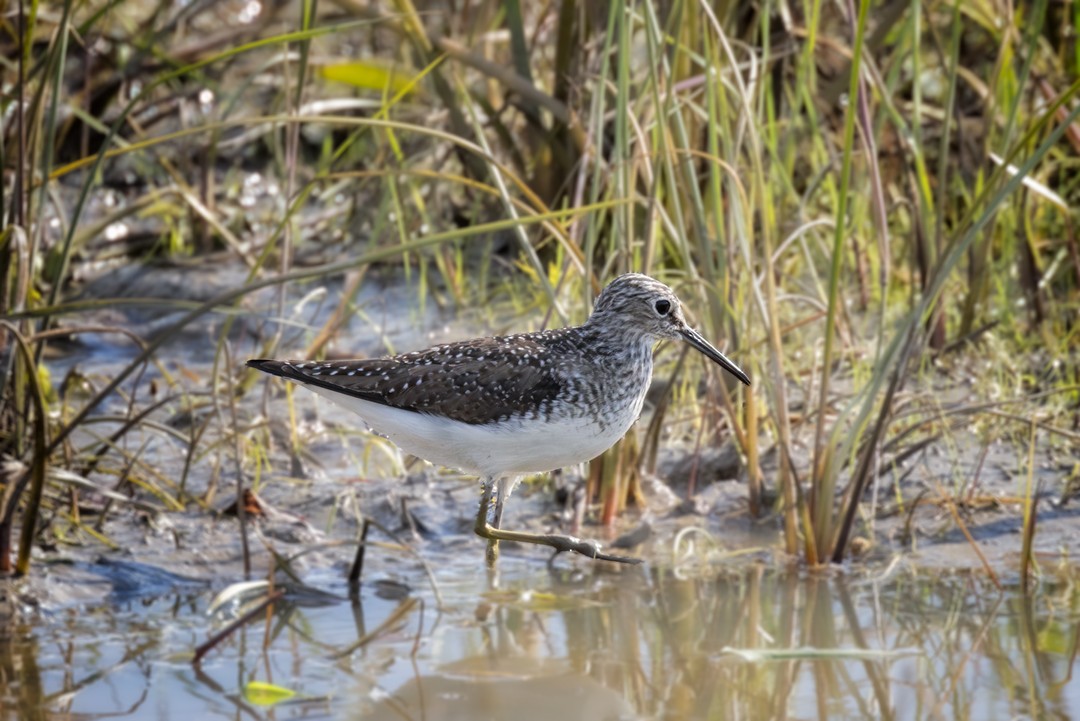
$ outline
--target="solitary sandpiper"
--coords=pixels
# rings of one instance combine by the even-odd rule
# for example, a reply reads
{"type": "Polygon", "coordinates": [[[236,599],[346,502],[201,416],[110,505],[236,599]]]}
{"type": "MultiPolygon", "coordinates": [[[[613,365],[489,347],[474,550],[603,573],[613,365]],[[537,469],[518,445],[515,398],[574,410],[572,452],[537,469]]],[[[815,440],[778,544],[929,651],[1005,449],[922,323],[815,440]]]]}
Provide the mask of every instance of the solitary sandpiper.
{"type": "Polygon", "coordinates": [[[625,274],[612,281],[598,297],[591,317],[581,326],[499,337],[478,338],[386,358],[321,362],[249,360],[246,365],[299,383],[356,413],[374,430],[408,452],[431,462],[475,474],[483,479],[483,492],[474,532],[488,540],[488,562],[496,561],[499,540],[539,544],[608,561],[639,562],[631,558],[602,553],[598,544],[572,537],[501,530],[503,505],[520,475],[545,472],[595,458],[619,440],[639,417],[652,375],[654,342],[663,339],[683,340],[749,386],[750,380],[742,370],[685,323],[676,294],[663,283],[642,274],[625,274]],[[488,521],[492,493],[498,487],[493,521],[488,521]]]}

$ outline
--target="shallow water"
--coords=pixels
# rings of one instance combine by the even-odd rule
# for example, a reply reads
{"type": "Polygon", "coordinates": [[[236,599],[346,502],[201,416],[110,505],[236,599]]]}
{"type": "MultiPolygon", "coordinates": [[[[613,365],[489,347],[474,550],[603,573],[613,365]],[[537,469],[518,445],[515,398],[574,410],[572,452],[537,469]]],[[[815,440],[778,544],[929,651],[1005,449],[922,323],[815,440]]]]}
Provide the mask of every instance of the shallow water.
{"type": "Polygon", "coordinates": [[[345,584],[330,570],[311,573],[307,581],[341,600],[315,606],[284,602],[236,632],[193,666],[192,650],[226,622],[205,614],[214,591],[203,588],[43,612],[34,624],[17,628],[4,646],[0,690],[5,718],[255,718],[490,719],[935,718],[1080,718],[1080,684],[1071,680],[1080,623],[1080,605],[1073,577],[1044,583],[1028,597],[1015,587],[1001,591],[976,575],[922,575],[904,567],[818,576],[754,564],[686,577],[675,567],[615,568],[562,559],[553,570],[532,552],[505,555],[497,579],[482,573],[479,544],[471,553],[439,552],[427,558],[434,568],[442,607],[420,568],[402,561],[375,572],[351,602],[345,584]],[[397,599],[374,581],[391,577],[410,593],[397,599]]]}
{"type": "MultiPolygon", "coordinates": [[[[976,536],[1005,580],[1001,590],[981,572],[932,572],[929,566],[975,567],[939,532],[934,545],[845,573],[812,574],[786,565],[775,528],[717,508],[744,508],[745,488],[715,483],[701,492],[707,513],[662,519],[640,553],[650,562],[637,568],[560,557],[549,567],[543,549],[505,547],[497,575],[484,572],[482,542],[469,533],[476,500],[475,482],[414,473],[401,483],[401,458],[349,428],[300,393],[296,400],[305,456],[291,465],[280,439],[258,489],[267,503],[290,517],[259,523],[259,532],[281,555],[300,555],[294,565],[303,582],[332,596],[290,593],[193,663],[194,650],[234,619],[225,613],[207,614],[215,595],[243,577],[236,520],[198,509],[157,514],[116,508],[103,527],[115,550],[67,528],[68,541],[39,552],[30,578],[0,586],[0,610],[11,613],[0,648],[0,719],[463,719],[607,719],[1080,718],[1080,683],[1071,680],[1080,624],[1075,572],[1066,559],[1028,594],[1007,579],[1019,536],[1006,531],[976,536]],[[406,552],[382,535],[368,551],[363,586],[352,598],[344,581],[360,512],[397,528],[405,506],[423,531],[406,552]],[[699,522],[723,547],[703,543],[685,557],[673,551],[676,529],[699,522]]],[[[125,441],[161,485],[184,477],[189,494],[206,494],[218,510],[232,494],[229,419],[202,439],[208,448],[216,431],[225,440],[187,466],[186,444],[158,431],[134,432],[125,441]]],[[[355,331],[352,336],[384,340],[404,350],[471,333],[449,330],[430,312],[422,321],[387,313],[375,334],[355,331]]],[[[87,375],[109,376],[130,359],[132,350],[108,336],[53,364],[56,378],[78,364],[87,375]]],[[[170,348],[170,362],[196,379],[209,376],[211,322],[170,348]]],[[[508,510],[513,527],[553,526],[551,494],[520,490],[508,510]]],[[[241,418],[289,418],[291,411],[279,393],[266,406],[260,393],[239,400],[241,418]]],[[[253,534],[254,579],[272,565],[272,558],[253,534]]],[[[188,433],[178,402],[161,413],[162,420],[188,433]]],[[[1069,547],[1066,535],[1044,536],[1051,514],[1042,515],[1039,541],[1069,547]]],[[[377,288],[360,301],[370,318],[380,306],[377,288]]],[[[101,469],[129,465],[123,456],[105,458],[97,478],[113,482],[101,469]]],[[[156,368],[130,386],[141,402],[156,368]]],[[[258,350],[238,332],[236,356],[258,350]]],[[[1060,526],[1072,534],[1072,510],[1062,509],[1060,526]]],[[[332,301],[313,311],[321,319],[332,301]]],[[[294,346],[308,336],[297,330],[294,346]]]]}

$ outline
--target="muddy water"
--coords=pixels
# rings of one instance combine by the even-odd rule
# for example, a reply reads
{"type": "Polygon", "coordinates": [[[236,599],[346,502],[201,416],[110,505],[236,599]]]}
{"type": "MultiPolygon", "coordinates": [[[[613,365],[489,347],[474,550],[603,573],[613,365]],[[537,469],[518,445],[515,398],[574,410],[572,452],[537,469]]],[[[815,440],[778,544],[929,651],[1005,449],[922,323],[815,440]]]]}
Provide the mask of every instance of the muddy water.
{"type": "MultiPolygon", "coordinates": [[[[476,482],[403,465],[401,458],[298,393],[295,406],[303,458],[289,458],[286,401],[253,393],[239,401],[237,425],[256,427],[266,413],[278,440],[256,487],[269,508],[282,512],[252,530],[253,579],[265,578],[279,553],[308,588],[278,572],[274,580],[286,595],[194,661],[195,650],[243,613],[237,604],[209,613],[215,596],[245,578],[236,519],[189,504],[184,512],[115,508],[101,527],[112,548],[54,520],[60,542],[39,550],[31,578],[0,586],[0,611],[7,620],[0,645],[0,719],[515,719],[607,719],[1080,718],[1080,683],[1071,679],[1080,630],[1080,600],[1072,564],[1044,568],[1042,581],[1026,594],[1017,586],[1006,550],[994,560],[1002,585],[943,551],[889,555],[844,572],[814,575],[786,564],[775,528],[715,508],[742,508],[745,490],[735,484],[714,484],[700,492],[714,511],[652,520],[654,533],[636,553],[648,560],[643,567],[610,566],[578,558],[549,559],[543,549],[505,547],[497,575],[484,572],[482,543],[468,532],[477,499],[476,482]],[[360,589],[352,594],[344,579],[362,514],[376,518],[395,534],[373,533],[360,589]],[[701,526],[713,541],[693,531],[674,541],[680,527],[701,526]]],[[[124,441],[159,473],[145,476],[164,486],[186,473],[186,493],[205,494],[216,483],[210,510],[223,508],[234,484],[230,419],[201,437],[208,450],[191,461],[177,438],[149,430],[124,441]]],[[[401,350],[469,334],[445,329],[431,312],[404,316],[377,312],[386,294],[374,291],[358,301],[379,330],[347,328],[342,337],[390,339],[401,350]]],[[[54,364],[56,378],[75,365],[92,380],[117,372],[133,353],[107,337],[54,364]]],[[[525,487],[510,501],[508,528],[562,528],[549,491],[525,487]]],[[[214,320],[165,350],[169,364],[191,378],[208,378],[214,320]]],[[[257,350],[258,322],[234,334],[236,356],[257,350]]],[[[126,390],[140,402],[159,369],[152,367],[126,390]]],[[[301,318],[292,343],[300,348],[319,318],[301,318]]],[[[127,466],[126,458],[105,458],[100,468],[127,466]]],[[[175,408],[162,410],[160,422],[173,424],[175,408]]],[[[157,319],[133,319],[153,331],[157,319]]],[[[102,413],[127,411],[126,400],[102,413]]],[[[1063,510],[1064,529],[1076,521],[1063,510]]],[[[1002,549],[1017,546],[1005,534],[1002,549]]]]}
{"type": "Polygon", "coordinates": [[[193,666],[191,652],[226,620],[207,616],[210,588],[52,610],[14,632],[4,646],[0,689],[5,718],[211,718],[530,719],[897,718],[1072,718],[1080,714],[1080,686],[1071,680],[1080,616],[1074,578],[1044,583],[1028,598],[1012,587],[1001,590],[971,574],[925,577],[903,566],[848,575],[813,576],[754,564],[685,578],[677,567],[612,570],[575,562],[552,570],[531,555],[504,559],[496,589],[479,569],[480,553],[429,554],[443,603],[440,607],[423,573],[389,563],[372,575],[395,578],[397,594],[370,580],[352,601],[343,582],[324,569],[306,579],[342,600],[278,603],[273,613],[243,627],[193,666]]]}

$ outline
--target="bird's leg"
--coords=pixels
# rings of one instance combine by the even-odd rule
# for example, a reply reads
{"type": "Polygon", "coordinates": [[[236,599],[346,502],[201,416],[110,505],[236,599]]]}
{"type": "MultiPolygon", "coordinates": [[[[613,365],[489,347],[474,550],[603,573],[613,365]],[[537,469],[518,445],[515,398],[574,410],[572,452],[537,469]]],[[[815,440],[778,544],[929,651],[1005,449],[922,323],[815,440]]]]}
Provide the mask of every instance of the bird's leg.
{"type": "Polygon", "coordinates": [[[502,518],[502,506],[505,500],[501,483],[498,492],[498,498],[496,502],[494,525],[488,523],[487,517],[492,495],[497,479],[488,477],[484,479],[482,497],[474,528],[476,534],[488,540],[487,559],[489,567],[493,567],[498,557],[498,542],[502,540],[548,546],[559,552],[571,551],[595,559],[622,563],[637,564],[642,563],[641,559],[602,553],[597,543],[565,535],[543,534],[502,530],[500,526],[502,518]]]}
{"type": "MultiPolygon", "coordinates": [[[[475,520],[474,530],[477,535],[488,539],[488,545],[486,553],[486,557],[489,568],[494,568],[498,558],[498,540],[486,535],[485,530],[491,528],[488,522],[488,513],[490,508],[492,492],[497,481],[495,477],[485,477],[482,481],[482,496],[477,516],[475,520]]],[[[495,520],[497,528],[501,519],[498,509],[495,520]]]]}
{"type": "Polygon", "coordinates": [[[494,515],[492,526],[496,529],[501,528],[501,524],[503,517],[505,502],[509,494],[506,480],[496,481],[497,487],[494,515]]]}
{"type": "MultiPolygon", "coordinates": [[[[496,491],[496,498],[492,523],[492,527],[497,530],[501,528],[505,504],[505,502],[509,494],[508,489],[508,482],[505,478],[492,481],[492,486],[497,486],[496,491]]],[[[497,561],[499,553],[498,539],[488,539],[487,560],[489,567],[493,567],[497,561]]]]}

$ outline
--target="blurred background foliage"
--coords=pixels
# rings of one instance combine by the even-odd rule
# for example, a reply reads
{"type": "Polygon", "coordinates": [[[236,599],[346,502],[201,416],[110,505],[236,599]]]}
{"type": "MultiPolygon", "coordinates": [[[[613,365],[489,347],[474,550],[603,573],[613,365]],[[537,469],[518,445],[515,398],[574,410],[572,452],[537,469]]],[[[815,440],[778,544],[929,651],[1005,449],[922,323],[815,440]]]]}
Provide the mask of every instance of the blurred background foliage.
{"type": "MultiPolygon", "coordinates": [[[[7,4],[0,22],[3,73],[0,218],[0,454],[4,456],[0,565],[11,569],[12,528],[23,528],[17,570],[26,572],[33,538],[51,527],[73,482],[112,467],[123,496],[181,509],[210,499],[136,464],[137,453],[115,451],[123,435],[154,422],[155,413],[213,407],[217,412],[182,434],[192,464],[209,454],[232,454],[238,477],[257,472],[268,440],[233,403],[255,383],[227,342],[229,327],[255,292],[345,274],[341,311],[306,340],[309,355],[325,353],[369,269],[397,271],[423,302],[464,308],[506,298],[519,314],[555,325],[581,321],[602,285],[620,271],[648,272],[676,286],[695,324],[755,379],[749,392],[664,354],[651,422],[592,466],[589,483],[606,522],[637,497],[637,474],[654,469],[660,436],[681,433],[701,450],[731,438],[742,462],[752,514],[782,513],[786,550],[816,564],[845,557],[870,488],[905,460],[970,425],[981,443],[1034,441],[1037,428],[1057,448],[1077,448],[1080,255],[1073,221],[1080,185],[1079,4],[964,0],[696,2],[449,1],[445,2],[73,2],[7,4]],[[152,333],[126,329],[136,353],[123,369],[77,395],[80,377],[50,378],[48,358],[65,338],[118,331],[88,320],[88,311],[152,303],[178,311],[152,333]],[[96,300],[80,295],[90,279],[119,266],[166,262],[199,268],[236,265],[243,281],[201,297],[149,298],[119,286],[96,300]],[[137,395],[132,385],[189,324],[211,312],[229,312],[206,374],[162,373],[159,395],[137,395]],[[72,442],[120,392],[123,418],[104,440],[72,442]]],[[[282,333],[271,330],[259,337],[259,353],[277,353],[282,333]]],[[[971,496],[962,486],[947,489],[945,504],[971,496]]],[[[289,315],[279,292],[275,313],[289,315]]]]}

